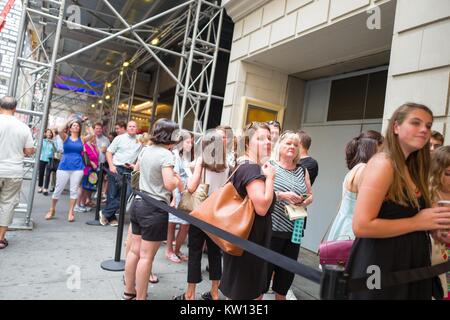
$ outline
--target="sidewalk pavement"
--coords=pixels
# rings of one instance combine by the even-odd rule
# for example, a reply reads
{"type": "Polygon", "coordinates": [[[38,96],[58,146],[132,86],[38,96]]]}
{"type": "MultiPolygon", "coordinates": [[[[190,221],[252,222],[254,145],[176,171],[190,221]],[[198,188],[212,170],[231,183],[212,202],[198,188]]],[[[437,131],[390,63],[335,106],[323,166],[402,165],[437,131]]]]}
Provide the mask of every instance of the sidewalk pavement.
{"type": "MultiPolygon", "coordinates": [[[[75,222],[71,223],[67,222],[68,195],[64,193],[58,204],[56,218],[47,222],[44,217],[50,205],[51,197],[36,194],[32,217],[35,228],[31,231],[9,231],[6,236],[10,245],[0,252],[0,300],[103,300],[119,300],[123,291],[123,272],[112,272],[101,269],[100,265],[102,261],[114,258],[117,227],[89,226],[85,222],[93,219],[95,211],[75,214],[75,222]]],[[[158,284],[149,284],[149,300],[167,300],[184,292],[186,285],[187,262],[176,264],[165,259],[165,245],[162,245],[154,261],[153,272],[160,279],[158,284]]],[[[287,299],[317,299],[319,292],[319,286],[297,276],[287,299]]],[[[197,300],[203,292],[210,290],[210,283],[206,269],[207,259],[205,255],[202,262],[203,274],[203,281],[198,285],[197,300]]],[[[301,259],[312,265],[316,262],[314,256],[302,250],[301,259]]],[[[124,228],[124,244],[126,238],[129,222],[127,218],[124,228]]],[[[273,295],[265,295],[264,299],[275,299],[273,295]]],[[[183,245],[182,252],[187,253],[187,247],[183,245]]],[[[122,246],[122,260],[126,247],[122,246]]]]}

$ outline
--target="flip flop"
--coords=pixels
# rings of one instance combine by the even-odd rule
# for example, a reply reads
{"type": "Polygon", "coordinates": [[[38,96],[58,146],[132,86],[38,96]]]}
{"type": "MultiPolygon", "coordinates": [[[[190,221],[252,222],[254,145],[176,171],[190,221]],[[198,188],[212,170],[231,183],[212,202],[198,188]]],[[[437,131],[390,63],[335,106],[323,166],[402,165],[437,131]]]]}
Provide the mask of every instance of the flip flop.
{"type": "Polygon", "coordinates": [[[128,293],[124,292],[122,296],[122,300],[136,300],[136,293],[128,293]]]}
{"type": "Polygon", "coordinates": [[[188,256],[184,254],[181,252],[178,254],[177,253],[177,257],[182,261],[188,261],[188,256]]]}
{"type": "Polygon", "coordinates": [[[45,217],[46,220],[50,220],[55,216],[55,212],[50,210],[51,211],[48,211],[45,217]]]}
{"type": "Polygon", "coordinates": [[[205,291],[202,295],[201,293],[201,298],[204,300],[214,300],[212,296],[210,291],[206,292],[205,291]]]}
{"type": "Polygon", "coordinates": [[[173,300],[186,300],[185,293],[182,294],[177,296],[175,296],[171,299],[173,300]]]}
{"type": "Polygon", "coordinates": [[[155,284],[159,282],[159,280],[157,276],[155,274],[151,273],[149,278],[149,282],[153,284],[155,284]],[[155,279],[157,280],[152,280],[152,278],[155,279]]]}
{"type": "Polygon", "coordinates": [[[180,258],[174,253],[173,253],[169,255],[166,255],[166,258],[172,262],[176,263],[180,263],[182,262],[180,258]]]}
{"type": "Polygon", "coordinates": [[[7,240],[5,239],[1,240],[0,241],[0,249],[5,249],[8,245],[9,244],[7,240]]]}

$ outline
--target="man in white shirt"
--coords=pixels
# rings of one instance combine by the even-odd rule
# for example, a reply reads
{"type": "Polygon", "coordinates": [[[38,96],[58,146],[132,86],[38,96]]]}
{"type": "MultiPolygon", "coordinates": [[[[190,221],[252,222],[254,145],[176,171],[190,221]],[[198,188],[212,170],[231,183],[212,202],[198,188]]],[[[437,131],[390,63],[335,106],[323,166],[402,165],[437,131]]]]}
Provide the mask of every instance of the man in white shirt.
{"type": "Polygon", "coordinates": [[[99,163],[105,163],[106,161],[106,156],[107,148],[109,147],[110,143],[109,139],[105,136],[103,134],[103,125],[101,122],[97,122],[94,126],[94,131],[96,138],[96,143],[99,150],[100,151],[99,156],[99,163]]]}
{"type": "Polygon", "coordinates": [[[17,102],[13,97],[4,96],[0,101],[0,196],[0,249],[6,248],[8,243],[5,237],[6,232],[13,219],[14,209],[18,202],[23,179],[23,163],[24,155],[29,156],[33,155],[34,151],[34,144],[30,128],[14,116],[16,108],[17,102]]]}
{"type": "MultiPolygon", "coordinates": [[[[111,173],[108,173],[108,182],[107,205],[100,213],[100,223],[103,225],[109,224],[114,227],[118,225],[115,215],[120,205],[121,175],[125,173],[131,173],[140,150],[141,146],[136,135],[137,131],[137,125],[135,121],[130,121],[127,126],[127,133],[119,135],[116,137],[108,148],[106,153],[106,157],[111,173]]],[[[128,183],[127,198],[131,193],[131,189],[128,183]]]]}

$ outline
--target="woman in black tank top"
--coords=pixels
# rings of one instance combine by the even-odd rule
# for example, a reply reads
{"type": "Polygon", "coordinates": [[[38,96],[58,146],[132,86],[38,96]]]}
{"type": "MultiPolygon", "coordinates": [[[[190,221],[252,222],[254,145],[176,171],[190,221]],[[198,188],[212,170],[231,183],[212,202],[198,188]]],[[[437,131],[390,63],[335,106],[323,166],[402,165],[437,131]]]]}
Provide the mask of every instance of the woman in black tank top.
{"type": "MultiPolygon", "coordinates": [[[[395,111],[389,123],[382,152],[374,156],[367,165],[360,187],[353,220],[353,228],[356,238],[347,266],[351,280],[374,275],[373,270],[378,270],[381,276],[394,272],[430,266],[430,250],[429,231],[441,229],[450,223],[450,209],[442,207],[438,208],[430,208],[431,204],[428,186],[428,178],[430,159],[428,146],[433,118],[432,112],[426,106],[410,103],[402,106],[395,111]]],[[[350,299],[415,299],[431,299],[433,294],[433,278],[390,287],[383,287],[383,282],[374,281],[372,289],[350,293],[350,299]]]]}

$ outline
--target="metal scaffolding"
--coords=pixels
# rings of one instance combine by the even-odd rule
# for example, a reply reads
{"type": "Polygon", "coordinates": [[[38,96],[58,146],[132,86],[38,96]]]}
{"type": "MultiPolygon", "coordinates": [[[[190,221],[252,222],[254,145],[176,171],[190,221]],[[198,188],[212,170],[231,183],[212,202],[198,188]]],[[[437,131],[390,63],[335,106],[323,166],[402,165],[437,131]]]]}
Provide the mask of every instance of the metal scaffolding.
{"type": "MultiPolygon", "coordinates": [[[[218,56],[224,11],[219,1],[189,0],[131,25],[111,4],[108,0],[97,0],[97,9],[102,4],[108,8],[109,15],[116,18],[117,28],[98,28],[69,20],[65,15],[69,2],[79,3],[73,0],[22,0],[22,14],[17,45],[8,94],[17,98],[18,102],[17,112],[30,127],[37,145],[34,157],[25,159],[25,182],[21,195],[21,202],[15,210],[25,217],[16,216],[11,229],[31,229],[33,225],[31,218],[43,136],[48,122],[50,108],[59,108],[55,103],[70,95],[84,95],[88,98],[86,108],[91,105],[100,107],[98,118],[109,120],[109,127],[113,126],[119,116],[126,121],[131,118],[138,68],[152,61],[157,63],[157,78],[154,82],[152,113],[151,120],[154,121],[157,107],[159,70],[166,72],[176,85],[172,117],[181,127],[185,127],[186,119],[193,119],[191,130],[200,133],[206,131],[211,99],[224,99],[213,94],[214,77],[218,56]],[[89,86],[88,82],[71,66],[70,59],[82,53],[114,40],[119,40],[137,48],[127,69],[123,67],[123,60],[111,67],[111,71],[104,75],[101,81],[115,77],[108,86],[103,87],[102,97],[71,91],[61,96],[53,96],[54,80],[62,63],[69,65],[75,74],[89,86]],[[64,27],[78,30],[104,37],[72,52],[60,52],[61,43],[65,41],[61,34],[64,27]],[[167,56],[179,58],[178,75],[164,61],[167,56]],[[148,24],[164,17],[169,17],[158,29],[148,24]],[[44,31],[47,25],[56,26],[55,30],[46,34],[44,31]],[[160,44],[150,44],[155,37],[165,38],[160,44]],[[33,47],[27,34],[33,34],[37,39],[33,47]],[[123,111],[120,107],[122,101],[127,101],[127,109],[123,111]],[[138,33],[144,31],[149,35],[144,39],[138,33]],[[128,84],[128,93],[124,94],[123,85],[128,84]]],[[[131,6],[130,0],[124,6],[131,6]]]]}

